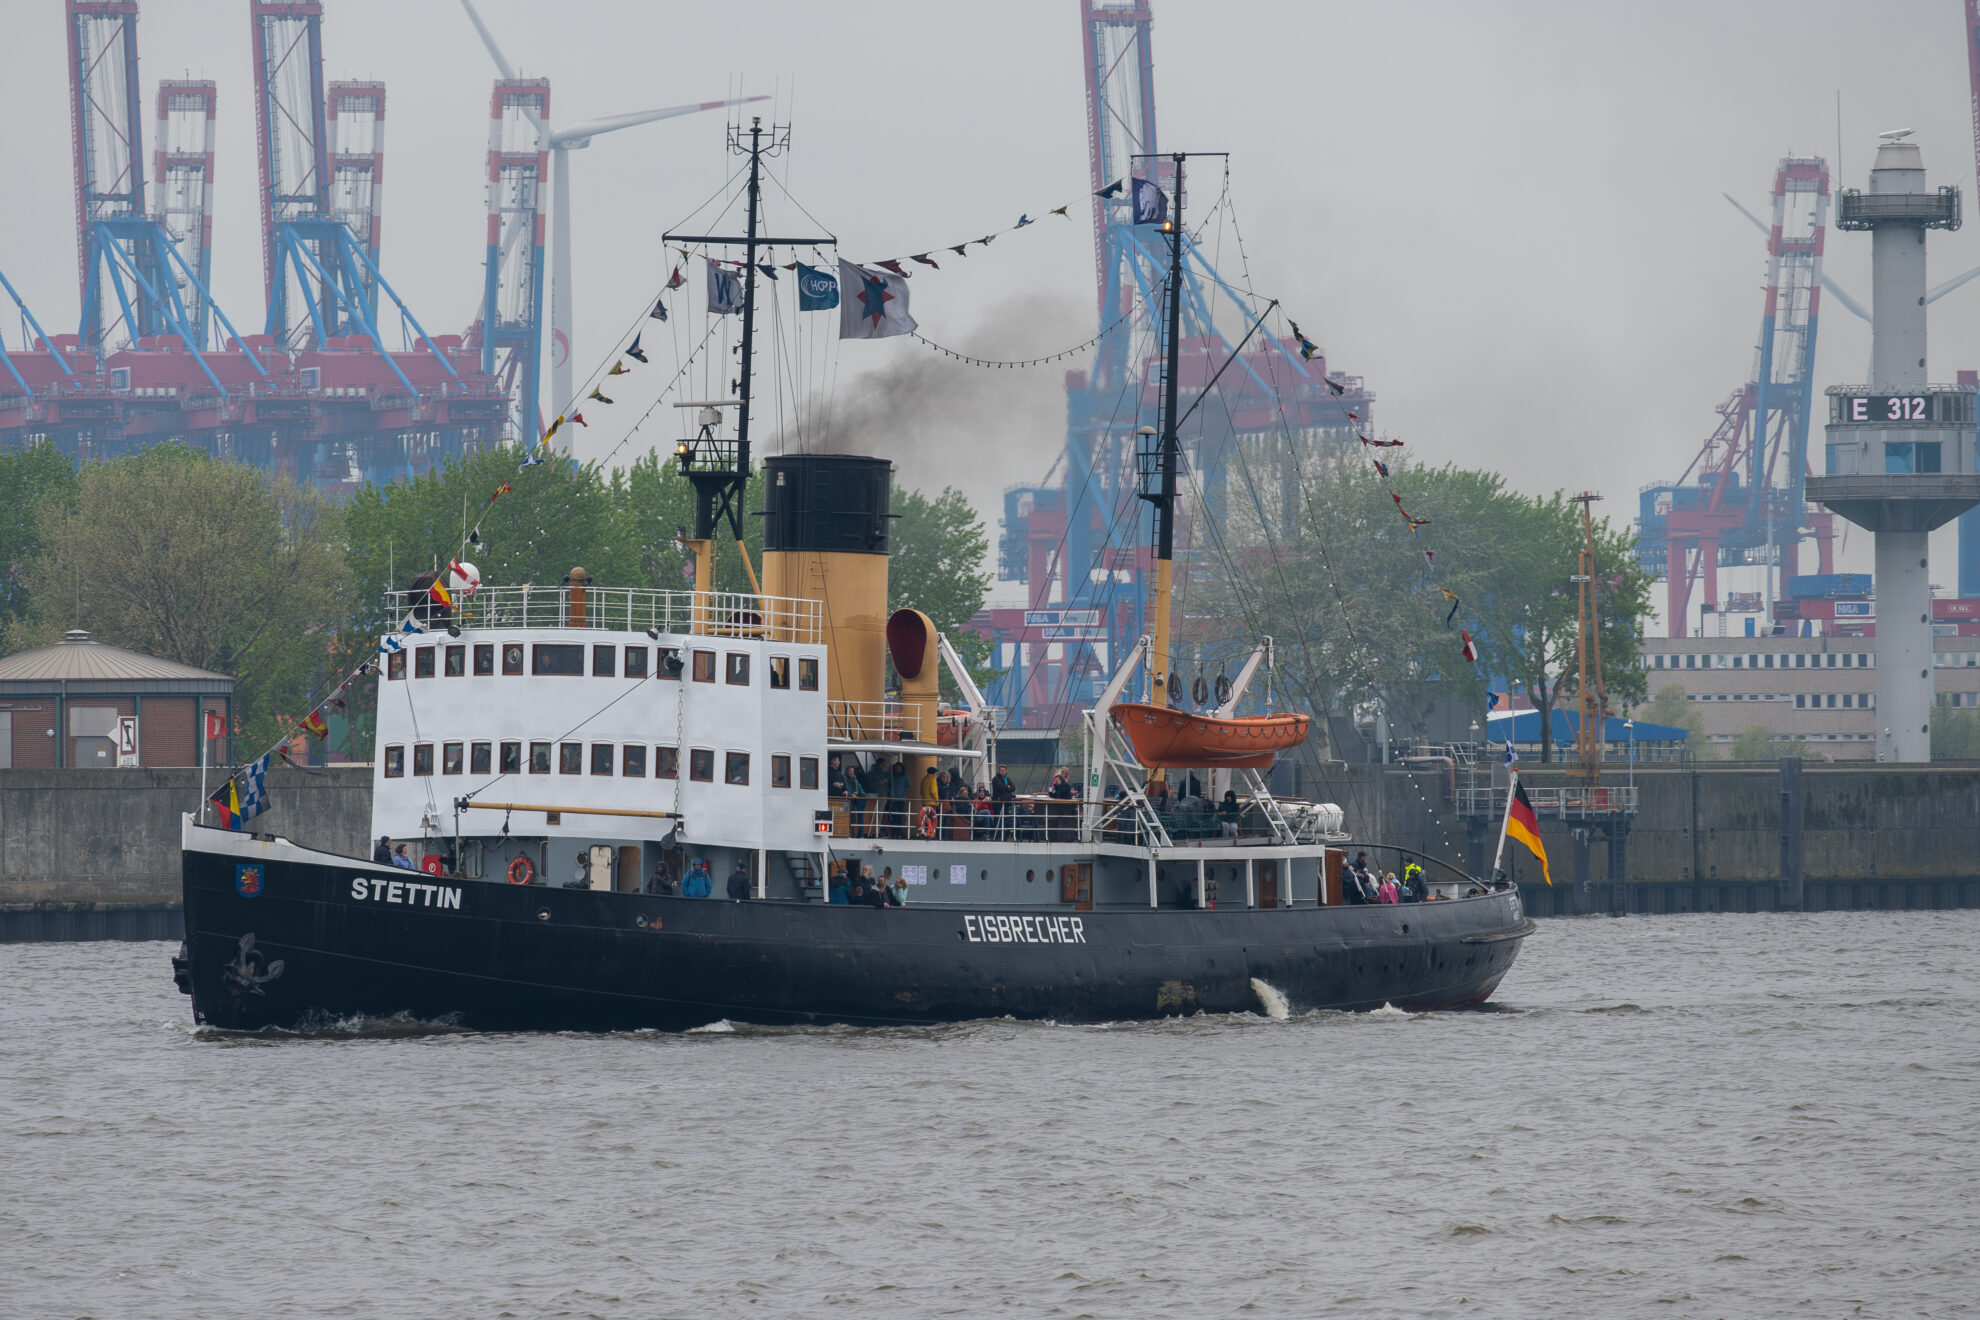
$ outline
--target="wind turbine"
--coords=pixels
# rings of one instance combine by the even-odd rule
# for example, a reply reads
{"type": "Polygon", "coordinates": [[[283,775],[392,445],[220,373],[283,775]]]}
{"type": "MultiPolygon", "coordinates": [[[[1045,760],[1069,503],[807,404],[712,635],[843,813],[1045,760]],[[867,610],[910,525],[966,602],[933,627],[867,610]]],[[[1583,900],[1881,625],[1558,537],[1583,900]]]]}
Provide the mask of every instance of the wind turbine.
{"type": "MultiPolygon", "coordinates": [[[[542,142],[552,153],[551,293],[550,306],[553,408],[565,408],[572,402],[573,380],[571,347],[572,301],[569,153],[589,146],[594,136],[652,122],[771,98],[759,95],[678,105],[583,121],[557,130],[534,113],[529,114],[542,142]]],[[[475,8],[472,0],[462,0],[463,7],[503,79],[515,79],[515,71],[475,8]]],[[[539,403],[532,399],[532,411],[539,403]]]]}

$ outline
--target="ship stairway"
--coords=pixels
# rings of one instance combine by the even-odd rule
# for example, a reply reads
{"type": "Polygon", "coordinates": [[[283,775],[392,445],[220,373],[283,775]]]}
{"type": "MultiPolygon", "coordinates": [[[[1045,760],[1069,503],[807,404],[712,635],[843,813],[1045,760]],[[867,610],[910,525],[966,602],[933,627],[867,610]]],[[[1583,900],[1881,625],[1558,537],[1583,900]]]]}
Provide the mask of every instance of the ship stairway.
{"type": "Polygon", "coordinates": [[[1142,839],[1150,846],[1165,850],[1172,847],[1172,841],[1157,812],[1140,789],[1131,787],[1126,796],[1127,805],[1134,813],[1142,839]]]}
{"type": "Polygon", "coordinates": [[[1296,834],[1272,794],[1264,776],[1254,769],[1246,769],[1242,772],[1254,803],[1271,827],[1276,841],[1285,845],[1294,845],[1297,841],[1296,834]]]}
{"type": "Polygon", "coordinates": [[[807,893],[822,890],[822,875],[819,855],[802,852],[785,852],[783,856],[786,865],[801,891],[807,893]]]}

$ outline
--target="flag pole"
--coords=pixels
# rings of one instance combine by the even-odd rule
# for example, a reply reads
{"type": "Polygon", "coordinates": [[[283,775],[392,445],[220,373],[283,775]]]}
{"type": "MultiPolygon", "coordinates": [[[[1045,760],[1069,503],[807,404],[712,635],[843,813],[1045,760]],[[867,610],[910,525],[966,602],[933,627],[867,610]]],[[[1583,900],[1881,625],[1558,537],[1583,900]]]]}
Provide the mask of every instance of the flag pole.
{"type": "Polygon", "coordinates": [[[207,802],[208,724],[209,716],[202,699],[198,703],[197,717],[200,740],[200,768],[201,772],[200,803],[197,809],[196,823],[204,826],[207,802]]]}
{"type": "Polygon", "coordinates": [[[1517,788],[1517,770],[1509,768],[1508,798],[1502,820],[1501,831],[1490,878],[1496,879],[1499,874],[1510,820],[1510,811],[1517,788]]]}

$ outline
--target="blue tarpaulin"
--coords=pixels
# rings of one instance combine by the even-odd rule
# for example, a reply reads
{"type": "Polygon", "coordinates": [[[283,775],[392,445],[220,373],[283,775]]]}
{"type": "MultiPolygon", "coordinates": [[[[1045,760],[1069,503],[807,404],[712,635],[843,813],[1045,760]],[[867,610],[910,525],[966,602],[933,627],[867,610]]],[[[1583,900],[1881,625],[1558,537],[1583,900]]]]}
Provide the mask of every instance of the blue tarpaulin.
{"type": "MultiPolygon", "coordinates": [[[[1540,711],[1534,710],[1490,714],[1487,719],[1487,741],[1506,742],[1509,732],[1513,742],[1522,744],[1540,742],[1540,711]]],[[[1557,707],[1551,711],[1551,740],[1557,745],[1575,742],[1579,731],[1579,711],[1557,707]]],[[[1635,742],[1687,741],[1690,733],[1683,728],[1636,720],[1633,732],[1635,742]]],[[[1605,721],[1604,738],[1606,742],[1625,743],[1631,740],[1631,730],[1625,729],[1623,717],[1611,715],[1605,721]]]]}

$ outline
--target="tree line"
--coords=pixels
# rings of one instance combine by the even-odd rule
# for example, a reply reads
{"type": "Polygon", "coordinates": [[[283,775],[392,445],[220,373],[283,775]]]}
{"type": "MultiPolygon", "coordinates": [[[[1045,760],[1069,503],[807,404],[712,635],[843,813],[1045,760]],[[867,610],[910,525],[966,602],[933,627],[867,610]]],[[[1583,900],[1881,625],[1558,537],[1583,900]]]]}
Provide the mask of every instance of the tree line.
{"type": "MultiPolygon", "coordinates": [[[[519,470],[511,448],[480,450],[385,486],[368,485],[340,503],[286,479],[171,442],[79,469],[49,443],[0,454],[0,653],[53,644],[70,628],[87,628],[96,640],[235,676],[238,747],[271,744],[376,648],[378,635],[395,626],[385,594],[447,564],[478,519],[478,538],[464,556],[490,585],[559,585],[574,566],[603,588],[688,589],[693,563],[674,541],[693,521],[693,489],[674,464],[653,453],[622,470],[548,462],[519,470]],[[490,496],[506,482],[512,488],[489,506],[490,496]]],[[[982,521],[957,489],[929,494],[895,488],[889,609],[909,604],[929,614],[972,666],[982,666],[989,649],[966,625],[985,600],[991,577],[980,568],[989,538],[982,521]]],[[[331,719],[333,749],[368,757],[372,685],[360,683],[346,709],[331,719]]],[[[718,590],[750,589],[733,545],[718,547],[718,590]]],[[[761,566],[761,520],[751,518],[744,539],[754,563],[761,566]]]]}
{"type": "MultiPolygon", "coordinates": [[[[1430,467],[1395,458],[1386,481],[1364,463],[1335,460],[1289,471],[1276,465],[1269,490],[1255,483],[1256,468],[1237,453],[1229,465],[1235,479],[1219,495],[1221,537],[1210,546],[1198,535],[1183,630],[1184,641],[1272,635],[1280,685],[1315,714],[1381,711],[1397,734],[1421,731],[1447,699],[1475,712],[1487,709],[1487,676],[1505,681],[1542,712],[1542,760],[1553,758],[1550,709],[1573,706],[1579,696],[1579,593],[1585,537],[1581,507],[1564,491],[1534,496],[1510,490],[1500,474],[1452,466],[1430,467]],[[1426,525],[1414,529],[1398,515],[1390,490],[1426,525]],[[1477,662],[1462,657],[1462,632],[1473,636],[1477,662]]],[[[1650,579],[1632,557],[1633,533],[1598,516],[1593,522],[1596,611],[1601,685],[1614,714],[1643,699],[1647,682],[1639,663],[1639,619],[1648,611],[1650,579]]]]}

